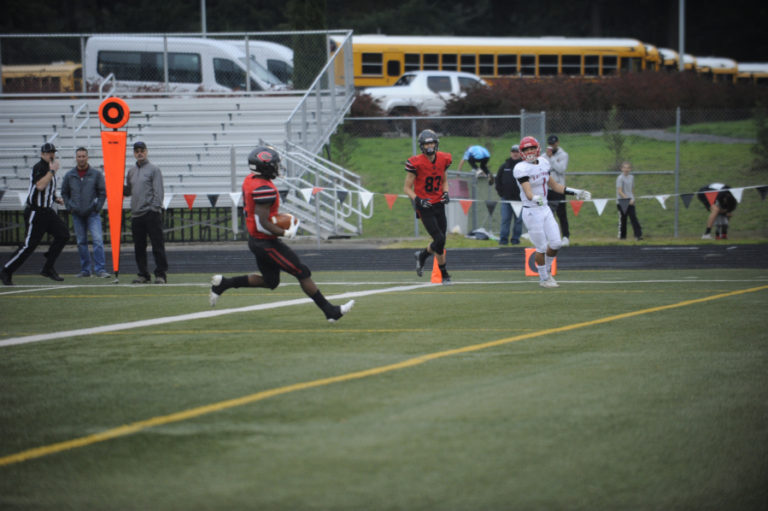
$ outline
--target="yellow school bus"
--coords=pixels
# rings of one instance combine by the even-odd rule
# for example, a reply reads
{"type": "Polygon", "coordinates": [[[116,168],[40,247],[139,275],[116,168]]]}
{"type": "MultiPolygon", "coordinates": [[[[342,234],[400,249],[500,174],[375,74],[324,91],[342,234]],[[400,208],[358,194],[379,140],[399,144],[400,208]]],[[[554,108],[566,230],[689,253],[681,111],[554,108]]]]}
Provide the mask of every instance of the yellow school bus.
{"type": "Polygon", "coordinates": [[[738,66],[737,83],[751,83],[761,85],[768,85],[768,63],[762,62],[764,63],[739,63],[738,66]]]}
{"type": "Polygon", "coordinates": [[[738,72],[738,65],[736,61],[730,58],[716,57],[696,57],[696,71],[701,75],[712,79],[712,81],[720,83],[735,83],[738,72]]]}
{"type": "Polygon", "coordinates": [[[82,65],[71,61],[62,61],[48,64],[2,65],[2,89],[4,93],[66,92],[82,92],[82,65]]]}
{"type": "Polygon", "coordinates": [[[355,87],[390,86],[405,72],[419,70],[465,71],[478,75],[490,82],[501,77],[536,77],[557,76],[603,77],[655,68],[654,60],[660,62],[658,54],[649,55],[649,50],[641,41],[628,38],[500,37],[416,36],[355,35],[352,39],[355,87]]]}

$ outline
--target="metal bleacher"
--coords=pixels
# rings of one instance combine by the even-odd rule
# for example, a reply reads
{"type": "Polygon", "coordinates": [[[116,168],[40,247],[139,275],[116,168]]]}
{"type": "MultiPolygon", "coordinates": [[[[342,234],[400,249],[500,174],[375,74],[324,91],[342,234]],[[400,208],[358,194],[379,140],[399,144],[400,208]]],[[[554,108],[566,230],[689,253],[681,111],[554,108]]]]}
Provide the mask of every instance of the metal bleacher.
{"type": "MultiPolygon", "coordinates": [[[[279,148],[287,165],[287,174],[279,180],[279,186],[288,191],[283,197],[283,208],[302,218],[304,231],[319,237],[361,234],[362,218],[372,215],[372,202],[364,207],[359,202],[360,193],[341,202],[336,191],[367,193],[357,176],[317,156],[351,105],[354,95],[351,79],[346,87],[327,86],[334,61],[330,61],[309,90],[216,97],[201,95],[182,97],[163,97],[121,96],[130,108],[130,119],[122,129],[127,131],[126,170],[133,164],[132,144],[140,139],[147,144],[150,160],[162,170],[168,208],[188,207],[188,198],[195,195],[193,207],[211,207],[215,196],[215,207],[233,207],[241,203],[238,195],[242,181],[248,173],[247,155],[258,143],[271,143],[279,148]],[[309,201],[301,192],[307,188],[329,188],[313,195],[309,201]]],[[[0,190],[4,191],[0,210],[19,209],[28,189],[30,169],[38,161],[42,144],[52,141],[58,149],[63,172],[75,166],[75,148],[82,146],[88,148],[91,166],[103,168],[99,107],[105,97],[92,96],[63,99],[15,98],[0,97],[0,190]]]]}

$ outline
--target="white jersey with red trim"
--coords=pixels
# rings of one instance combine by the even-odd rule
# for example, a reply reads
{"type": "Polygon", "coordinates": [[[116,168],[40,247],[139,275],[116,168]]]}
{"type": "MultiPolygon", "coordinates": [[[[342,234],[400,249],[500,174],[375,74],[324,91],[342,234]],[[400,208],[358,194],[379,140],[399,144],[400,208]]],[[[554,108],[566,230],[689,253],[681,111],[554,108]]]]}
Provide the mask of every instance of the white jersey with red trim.
{"type": "Polygon", "coordinates": [[[516,164],[513,171],[513,174],[520,188],[521,192],[520,196],[524,206],[529,208],[538,207],[537,203],[527,198],[523,190],[521,179],[527,177],[533,194],[542,196],[544,200],[544,205],[546,206],[547,195],[549,188],[548,184],[550,177],[550,164],[548,160],[544,158],[539,158],[537,163],[530,163],[526,161],[522,161],[516,164]]]}

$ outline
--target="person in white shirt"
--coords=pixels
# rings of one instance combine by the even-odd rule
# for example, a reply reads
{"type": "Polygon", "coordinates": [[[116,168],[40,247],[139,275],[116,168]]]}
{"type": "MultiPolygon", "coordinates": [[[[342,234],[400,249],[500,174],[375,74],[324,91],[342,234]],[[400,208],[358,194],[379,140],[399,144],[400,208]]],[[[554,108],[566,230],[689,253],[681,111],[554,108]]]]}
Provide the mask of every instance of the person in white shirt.
{"type": "MultiPolygon", "coordinates": [[[[548,145],[544,157],[549,161],[551,168],[551,175],[556,182],[564,186],[566,185],[566,172],[569,160],[569,154],[559,146],[559,139],[557,135],[550,135],[547,140],[548,145]]],[[[562,242],[564,247],[569,246],[569,239],[570,235],[565,196],[553,190],[549,195],[549,204],[559,221],[562,234],[562,242]]]]}
{"type": "Polygon", "coordinates": [[[591,195],[588,191],[568,188],[556,181],[550,174],[551,169],[549,160],[540,157],[540,145],[534,137],[524,137],[520,142],[519,147],[524,159],[515,166],[513,173],[520,187],[523,206],[522,217],[536,251],[535,260],[539,274],[541,286],[547,288],[560,287],[550,274],[552,262],[562,245],[560,230],[547,201],[548,189],[564,195],[574,195],[580,200],[591,200],[591,195]]]}

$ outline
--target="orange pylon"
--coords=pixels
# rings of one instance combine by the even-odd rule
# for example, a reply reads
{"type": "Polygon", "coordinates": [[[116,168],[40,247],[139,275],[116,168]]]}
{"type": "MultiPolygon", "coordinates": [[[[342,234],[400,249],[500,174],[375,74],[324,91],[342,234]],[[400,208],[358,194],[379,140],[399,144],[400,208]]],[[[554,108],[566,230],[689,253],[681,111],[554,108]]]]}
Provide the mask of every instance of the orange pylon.
{"type": "Polygon", "coordinates": [[[438,284],[442,284],[442,275],[439,268],[436,253],[433,257],[433,268],[431,278],[431,283],[438,284]]]}

